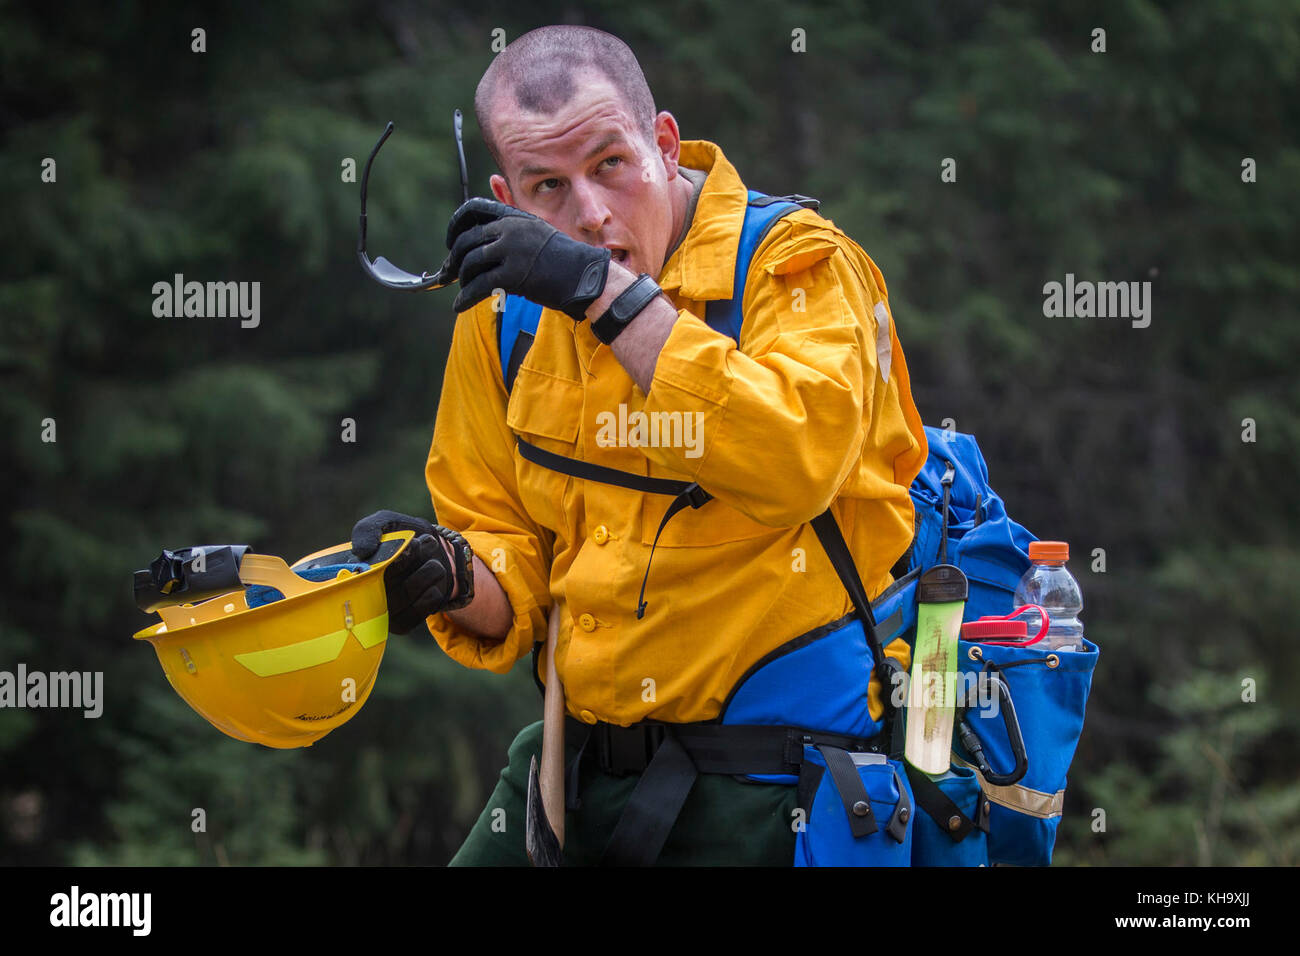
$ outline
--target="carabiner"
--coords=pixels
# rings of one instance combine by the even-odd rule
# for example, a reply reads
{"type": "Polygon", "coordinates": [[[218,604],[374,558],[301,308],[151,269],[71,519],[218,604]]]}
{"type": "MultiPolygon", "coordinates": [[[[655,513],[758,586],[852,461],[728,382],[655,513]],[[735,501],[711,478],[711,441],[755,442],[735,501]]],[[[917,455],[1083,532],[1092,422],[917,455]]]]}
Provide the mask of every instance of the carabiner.
{"type": "Polygon", "coordinates": [[[982,744],[966,719],[967,707],[963,707],[957,722],[959,737],[973,764],[987,783],[997,786],[1006,786],[1014,784],[1024,777],[1028,767],[1028,760],[1021,730],[1009,689],[1002,675],[991,662],[986,661],[982,672],[990,674],[999,698],[998,704],[1015,762],[1014,769],[1008,773],[998,773],[989,765],[982,744]]]}

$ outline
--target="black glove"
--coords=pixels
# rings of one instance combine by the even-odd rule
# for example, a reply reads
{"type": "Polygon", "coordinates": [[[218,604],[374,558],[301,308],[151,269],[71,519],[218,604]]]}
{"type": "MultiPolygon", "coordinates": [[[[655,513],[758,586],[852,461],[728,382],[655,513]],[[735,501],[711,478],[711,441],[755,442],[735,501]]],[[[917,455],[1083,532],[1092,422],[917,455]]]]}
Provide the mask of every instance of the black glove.
{"type": "Polygon", "coordinates": [[[383,534],[404,530],[414,531],[417,535],[432,534],[436,533],[436,526],[424,519],[407,515],[389,510],[381,510],[361,519],[353,527],[351,541],[353,554],[362,561],[366,561],[378,550],[383,534]]]}
{"type": "Polygon", "coordinates": [[[385,582],[389,619],[388,627],[391,633],[406,634],[421,625],[428,616],[446,609],[456,585],[455,571],[439,536],[425,533],[416,537],[385,569],[385,582]]]}
{"type": "Polygon", "coordinates": [[[377,551],[382,533],[403,530],[415,531],[417,536],[386,566],[384,574],[390,633],[406,634],[418,627],[427,617],[440,611],[465,606],[473,596],[471,563],[473,555],[461,537],[423,519],[389,511],[380,511],[360,520],[354,527],[352,538],[353,554],[364,559],[377,551]],[[443,543],[444,535],[457,542],[457,561],[449,558],[443,543]],[[460,591],[453,605],[452,596],[460,582],[460,591]]]}
{"type": "Polygon", "coordinates": [[[449,274],[458,276],[461,288],[452,309],[458,313],[487,298],[497,287],[541,305],[564,312],[576,321],[584,320],[586,310],[604,291],[611,254],[609,249],[573,240],[535,215],[493,200],[475,196],[466,202],[453,215],[447,231],[447,245],[451,252],[447,266],[449,274]]]}

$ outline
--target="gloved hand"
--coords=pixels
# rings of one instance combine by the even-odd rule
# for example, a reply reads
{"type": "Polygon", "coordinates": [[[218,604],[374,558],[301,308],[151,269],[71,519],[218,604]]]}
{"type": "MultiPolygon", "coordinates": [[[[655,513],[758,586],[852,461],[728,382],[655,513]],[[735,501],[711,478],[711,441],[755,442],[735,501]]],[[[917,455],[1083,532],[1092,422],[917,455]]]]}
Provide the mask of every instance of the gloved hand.
{"type": "Polygon", "coordinates": [[[360,520],[353,528],[352,545],[354,554],[364,559],[377,551],[382,533],[403,530],[415,531],[417,535],[409,544],[384,570],[390,633],[406,634],[418,627],[430,615],[445,609],[452,599],[457,583],[455,563],[448,555],[438,528],[426,520],[390,511],[380,511],[360,520]]]}
{"type": "Polygon", "coordinates": [[[357,521],[352,531],[351,541],[353,554],[362,561],[366,561],[378,550],[383,534],[404,530],[414,531],[417,535],[434,534],[436,529],[435,525],[424,519],[407,515],[389,510],[380,510],[357,521]]]}
{"type": "Polygon", "coordinates": [[[576,321],[583,320],[587,308],[604,290],[611,254],[610,250],[573,240],[535,215],[493,200],[479,197],[469,199],[453,215],[447,231],[448,272],[459,277],[461,289],[452,308],[458,313],[487,298],[497,288],[524,297],[537,304],[564,312],[576,321]]]}

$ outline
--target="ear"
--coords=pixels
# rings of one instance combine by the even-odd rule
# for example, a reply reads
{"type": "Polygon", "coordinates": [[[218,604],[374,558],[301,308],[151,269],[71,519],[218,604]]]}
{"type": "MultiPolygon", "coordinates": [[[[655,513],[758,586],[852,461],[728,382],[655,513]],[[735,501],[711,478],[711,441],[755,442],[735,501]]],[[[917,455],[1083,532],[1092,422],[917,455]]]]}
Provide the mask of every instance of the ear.
{"type": "Polygon", "coordinates": [[[663,161],[667,174],[666,178],[670,181],[677,175],[680,153],[680,133],[674,117],[668,111],[661,111],[656,118],[655,125],[656,147],[663,161]]]}
{"type": "Polygon", "coordinates": [[[490,178],[490,186],[495,197],[499,201],[508,205],[515,206],[510,188],[505,178],[498,174],[493,174],[490,178]]]}

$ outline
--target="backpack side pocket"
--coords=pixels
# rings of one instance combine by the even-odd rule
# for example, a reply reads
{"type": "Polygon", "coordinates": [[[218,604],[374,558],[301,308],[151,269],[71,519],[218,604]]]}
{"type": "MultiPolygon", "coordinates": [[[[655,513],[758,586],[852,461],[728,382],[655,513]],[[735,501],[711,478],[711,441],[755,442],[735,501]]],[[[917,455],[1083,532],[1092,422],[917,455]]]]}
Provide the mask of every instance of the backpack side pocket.
{"type": "Polygon", "coordinates": [[[825,745],[805,745],[799,785],[800,805],[808,814],[796,836],[795,867],[854,866],[910,866],[911,858],[913,800],[902,765],[879,754],[851,752],[825,745]]]}
{"type": "Polygon", "coordinates": [[[936,780],[910,766],[906,768],[916,804],[916,819],[914,825],[912,848],[912,865],[920,867],[976,867],[988,865],[988,836],[991,804],[983,792],[974,771],[954,764],[947,779],[936,780]]]}
{"type": "MultiPolygon", "coordinates": [[[[992,803],[989,825],[989,862],[1029,866],[1049,866],[1061,816],[1068,771],[1082,731],[1088,695],[1099,652],[1097,646],[1085,639],[1083,651],[1043,651],[1028,647],[1011,647],[959,641],[959,667],[977,683],[980,671],[995,671],[1008,690],[1023,739],[1027,765],[1023,778],[1005,783],[977,770],[984,793],[992,803]]],[[[987,705],[966,709],[965,719],[982,749],[982,755],[973,754],[957,739],[953,751],[963,765],[979,767],[981,755],[987,767],[1000,774],[1015,765],[1012,747],[1000,707],[987,705]]]]}

